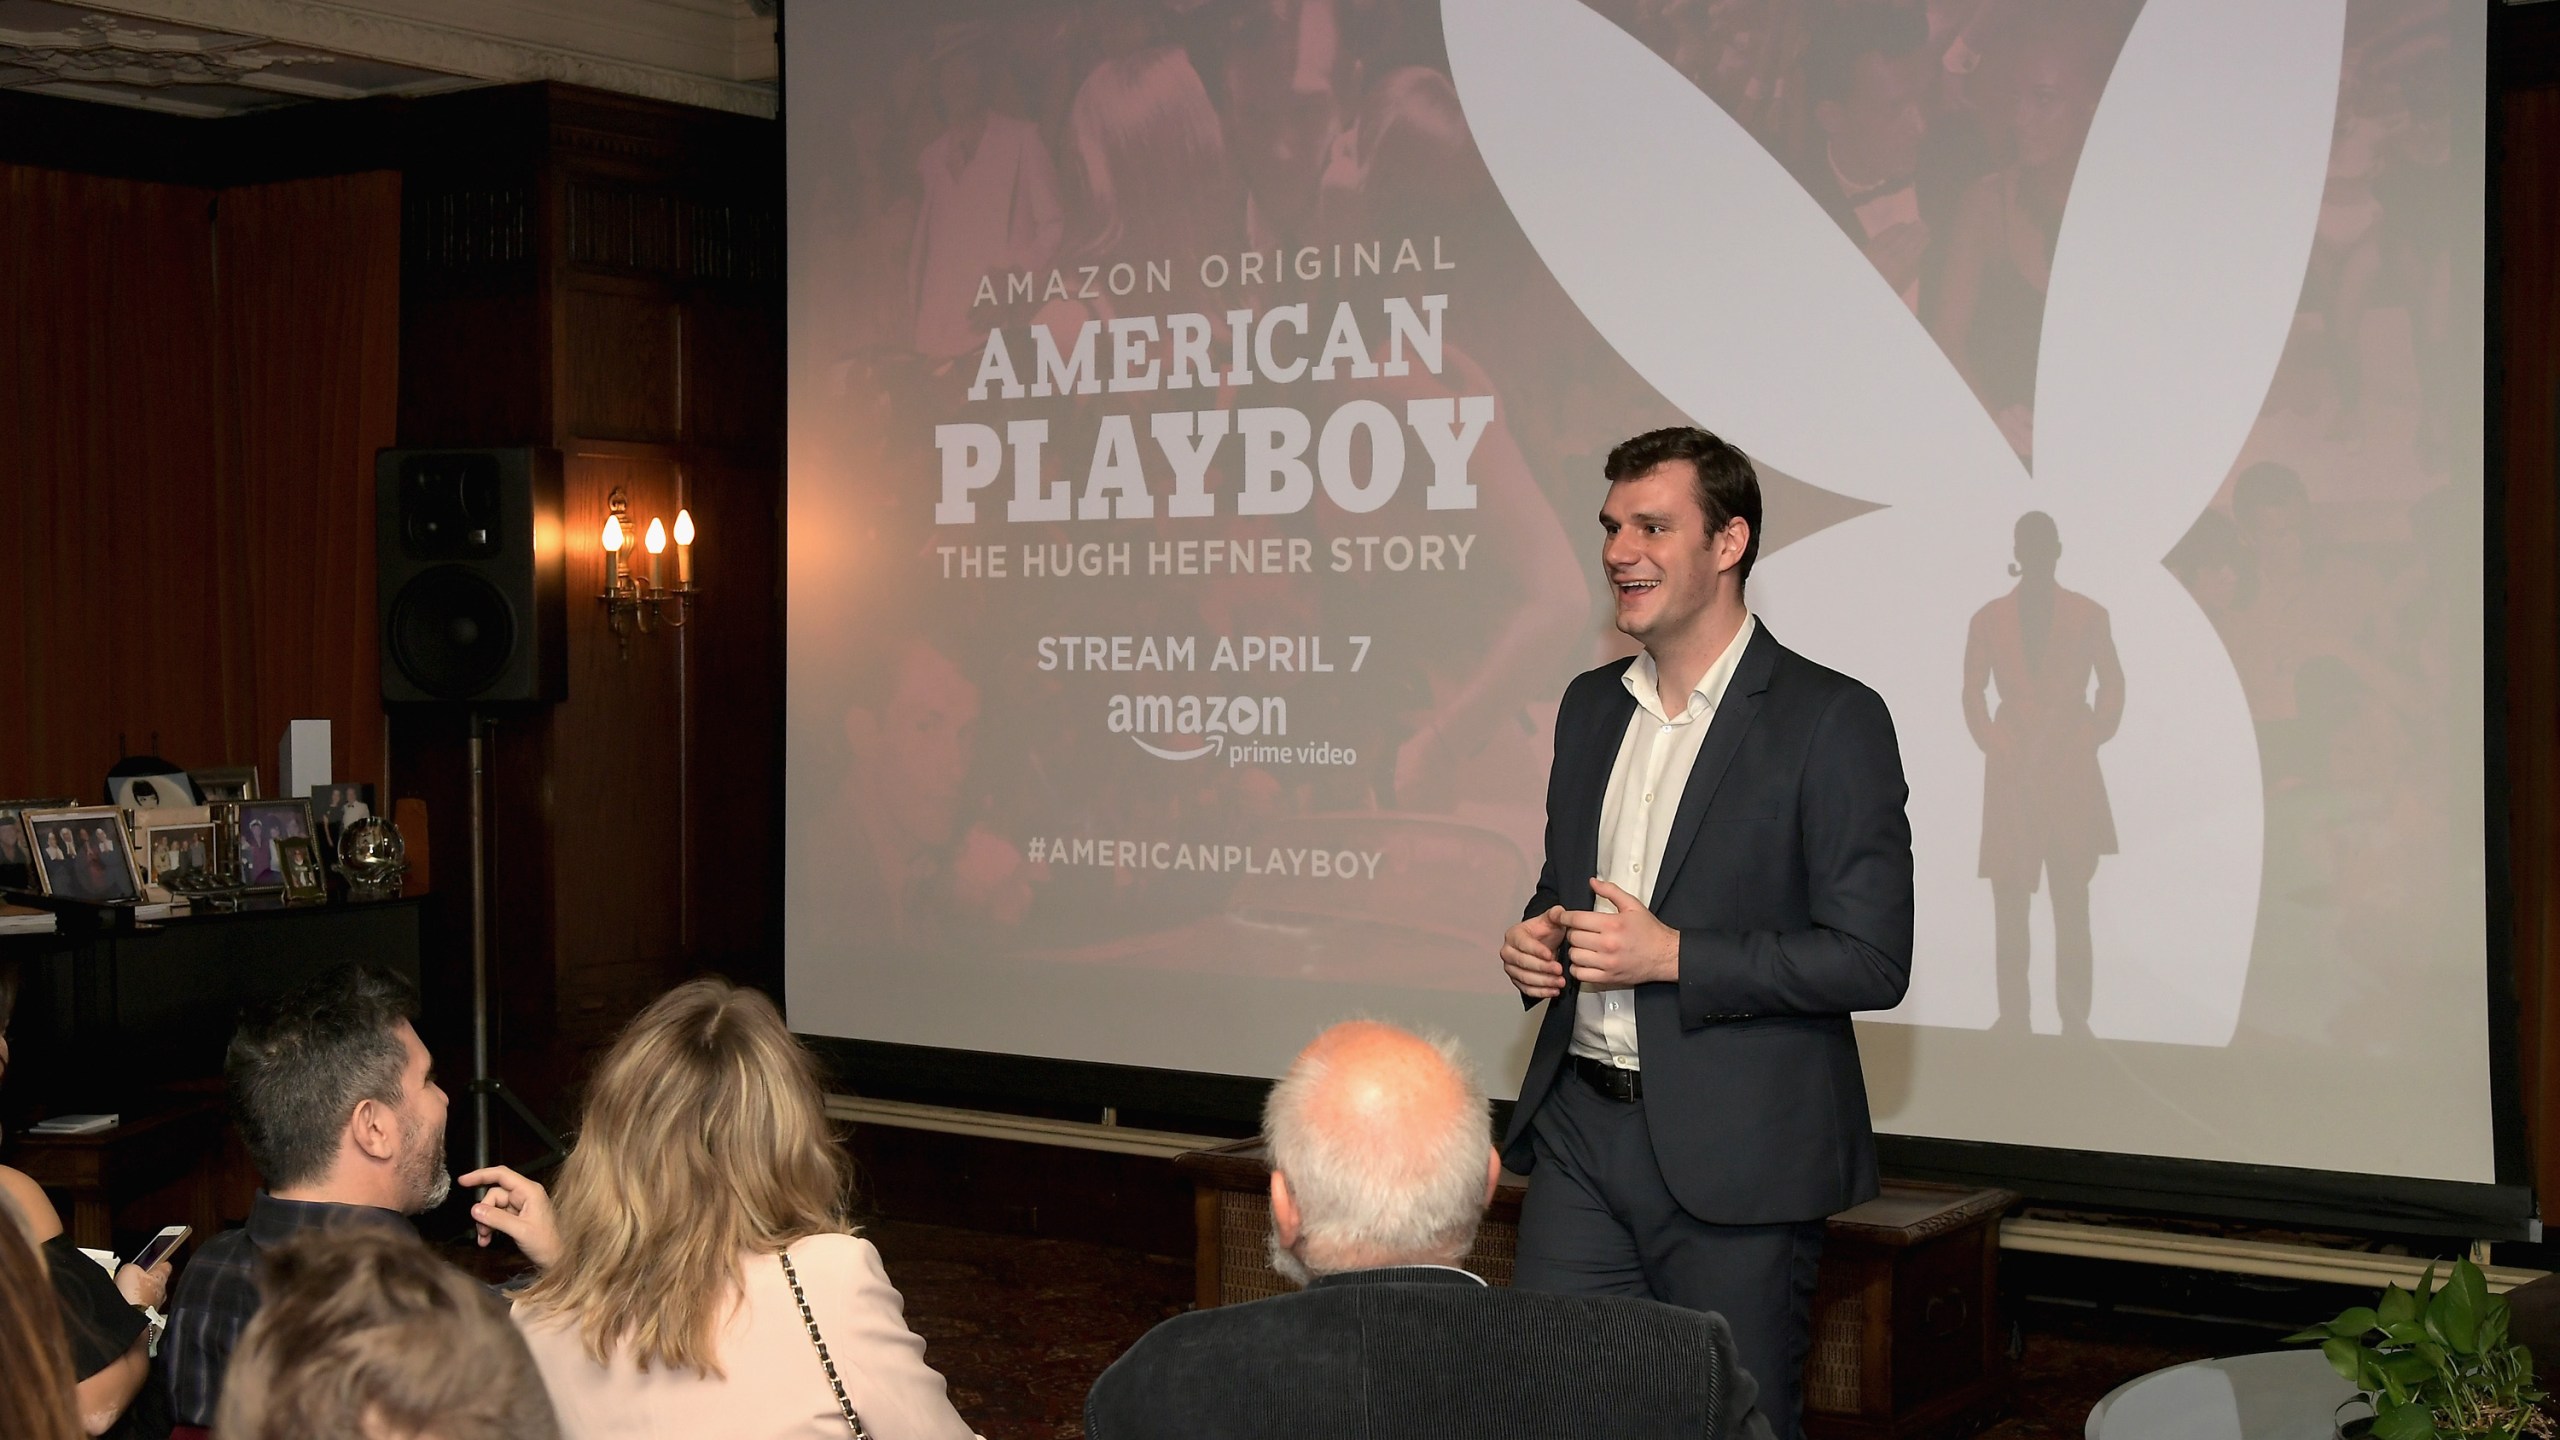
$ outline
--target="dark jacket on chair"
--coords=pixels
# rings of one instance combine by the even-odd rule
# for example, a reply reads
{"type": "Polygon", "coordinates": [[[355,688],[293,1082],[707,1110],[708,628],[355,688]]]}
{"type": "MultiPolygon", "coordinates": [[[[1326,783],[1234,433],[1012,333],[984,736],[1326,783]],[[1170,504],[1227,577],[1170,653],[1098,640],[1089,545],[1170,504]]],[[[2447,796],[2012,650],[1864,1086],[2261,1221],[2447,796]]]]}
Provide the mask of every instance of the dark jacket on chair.
{"type": "Polygon", "coordinates": [[[1735,1364],[1732,1335],[1721,1317],[1624,1297],[1567,1297],[1490,1288],[1464,1272],[1423,1265],[1322,1276],[1302,1292],[1178,1316],[1152,1330],[1096,1380],[1085,1407],[1087,1440],[1382,1440],[1446,1436],[1477,1440],[1597,1440],[1765,1440],[1770,1431],[1755,1406],[1758,1385],[1735,1364]]]}

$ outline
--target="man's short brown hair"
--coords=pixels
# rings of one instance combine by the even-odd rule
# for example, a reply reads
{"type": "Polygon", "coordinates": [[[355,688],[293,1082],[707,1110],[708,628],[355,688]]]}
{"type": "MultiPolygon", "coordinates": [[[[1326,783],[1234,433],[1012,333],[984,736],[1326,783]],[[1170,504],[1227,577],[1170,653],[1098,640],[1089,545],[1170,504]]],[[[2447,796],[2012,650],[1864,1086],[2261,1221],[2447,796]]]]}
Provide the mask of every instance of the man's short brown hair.
{"type": "Polygon", "coordinates": [[[401,1230],[368,1225],[316,1231],[267,1252],[261,1274],[262,1303],[233,1356],[214,1431],[226,1440],[292,1440],[323,1435],[387,1440],[558,1440],[557,1420],[530,1352],[496,1296],[401,1230]]]}
{"type": "Polygon", "coordinates": [[[1747,523],[1747,541],[1736,571],[1737,582],[1746,582],[1758,555],[1762,524],[1762,499],[1755,467],[1742,451],[1715,434],[1700,428],[1683,426],[1658,429],[1632,437],[1613,448],[1604,464],[1604,476],[1611,484],[1645,475],[1663,464],[1687,461],[1695,471],[1695,493],[1704,514],[1710,538],[1738,518],[1747,523]]]}

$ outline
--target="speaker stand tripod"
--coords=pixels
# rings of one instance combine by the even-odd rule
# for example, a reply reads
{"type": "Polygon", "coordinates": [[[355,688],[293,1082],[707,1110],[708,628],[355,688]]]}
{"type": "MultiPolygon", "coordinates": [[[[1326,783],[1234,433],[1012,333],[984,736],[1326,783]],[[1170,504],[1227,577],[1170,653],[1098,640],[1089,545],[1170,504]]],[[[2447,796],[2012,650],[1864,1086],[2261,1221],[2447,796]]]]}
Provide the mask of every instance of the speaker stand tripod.
{"type": "Polygon", "coordinates": [[[493,1071],[490,1050],[490,1002],[488,978],[488,930],[485,849],[485,775],[484,752],[487,721],[478,709],[466,710],[468,728],[472,991],[472,1077],[469,1088],[474,1111],[474,1169],[487,1168],[492,1162],[492,1099],[502,1102],[547,1149],[540,1158],[520,1168],[527,1171],[542,1171],[566,1156],[560,1137],[493,1071]]]}

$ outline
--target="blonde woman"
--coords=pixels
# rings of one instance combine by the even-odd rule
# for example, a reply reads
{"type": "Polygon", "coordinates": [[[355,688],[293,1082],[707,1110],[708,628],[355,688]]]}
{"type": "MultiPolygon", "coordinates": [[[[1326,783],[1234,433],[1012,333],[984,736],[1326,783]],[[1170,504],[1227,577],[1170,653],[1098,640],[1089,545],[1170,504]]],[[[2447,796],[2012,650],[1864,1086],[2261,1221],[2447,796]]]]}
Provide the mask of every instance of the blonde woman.
{"type": "Polygon", "coordinates": [[[511,1235],[544,1272],[519,1296],[514,1314],[550,1391],[565,1440],[593,1437],[871,1437],[875,1440],[965,1440],[970,1435],[912,1331],[872,1244],[849,1233],[847,1161],[830,1136],[812,1063],[762,994],[707,978],[674,989],[634,1019],[592,1079],[575,1148],[560,1172],[555,1194],[501,1166],[461,1176],[462,1185],[491,1187],[472,1212],[480,1227],[511,1235]]]}

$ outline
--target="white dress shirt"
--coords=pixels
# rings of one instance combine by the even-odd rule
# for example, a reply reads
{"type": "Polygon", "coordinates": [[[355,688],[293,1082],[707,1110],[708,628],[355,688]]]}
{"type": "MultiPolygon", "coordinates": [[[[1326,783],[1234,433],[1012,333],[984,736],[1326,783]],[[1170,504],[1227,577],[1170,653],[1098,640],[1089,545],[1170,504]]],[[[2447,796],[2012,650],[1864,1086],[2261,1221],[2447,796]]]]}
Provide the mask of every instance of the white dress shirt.
{"type": "MultiPolygon", "coordinates": [[[[1756,618],[1748,614],[1732,641],[1698,681],[1681,710],[1670,713],[1659,693],[1659,674],[1651,653],[1640,653],[1621,678],[1638,704],[1621,741],[1604,795],[1597,849],[1598,875],[1652,905],[1668,837],[1695,760],[1740,660],[1756,630],[1756,618]]],[[[1640,1068],[1633,989],[1583,987],[1578,991],[1571,1052],[1630,1070],[1640,1068]]],[[[1595,896],[1595,910],[1612,914],[1616,906],[1595,896]]]]}

